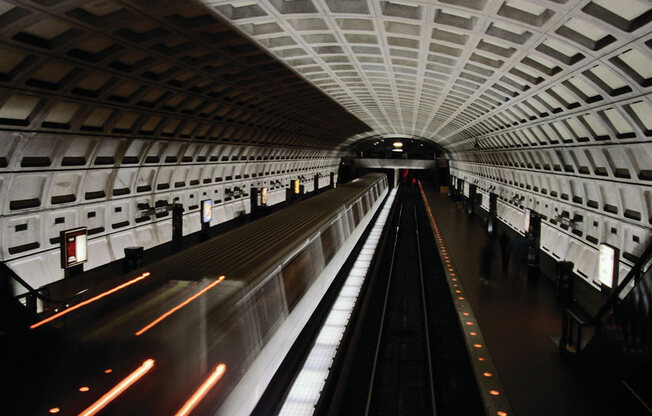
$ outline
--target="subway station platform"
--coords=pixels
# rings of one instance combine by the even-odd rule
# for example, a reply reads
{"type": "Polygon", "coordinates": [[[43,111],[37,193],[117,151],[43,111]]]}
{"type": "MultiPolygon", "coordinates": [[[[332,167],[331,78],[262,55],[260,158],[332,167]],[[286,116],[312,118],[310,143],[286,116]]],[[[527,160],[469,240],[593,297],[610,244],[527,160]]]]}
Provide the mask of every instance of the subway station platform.
{"type": "Polygon", "coordinates": [[[514,415],[521,416],[556,415],[606,415],[608,407],[587,387],[587,383],[568,362],[560,355],[556,341],[561,333],[561,320],[562,306],[556,296],[556,287],[552,280],[543,275],[533,279],[527,277],[527,265],[513,254],[510,259],[508,270],[503,273],[501,261],[501,248],[496,238],[492,245],[492,255],[488,284],[480,279],[480,254],[487,239],[484,225],[478,216],[470,217],[444,194],[440,193],[430,185],[424,185],[424,193],[458,276],[466,297],[474,313],[485,340],[486,347],[496,367],[514,415]]]}

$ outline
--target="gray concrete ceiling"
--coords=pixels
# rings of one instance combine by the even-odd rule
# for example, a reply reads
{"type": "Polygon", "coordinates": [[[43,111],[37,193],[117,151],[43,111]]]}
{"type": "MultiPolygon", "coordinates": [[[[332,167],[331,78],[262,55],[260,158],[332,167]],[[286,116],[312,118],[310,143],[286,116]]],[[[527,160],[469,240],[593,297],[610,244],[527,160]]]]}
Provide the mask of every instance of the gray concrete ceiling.
{"type": "Polygon", "coordinates": [[[524,206],[546,215],[542,245],[553,257],[575,261],[579,272],[591,277],[599,241],[620,247],[629,267],[646,246],[652,223],[652,101],[652,12],[649,2],[641,0],[442,0],[438,1],[306,0],[213,1],[187,0],[0,0],[0,198],[2,202],[0,256],[23,274],[48,279],[58,277],[58,231],[80,225],[89,226],[96,265],[120,258],[122,247],[135,244],[151,247],[169,240],[165,218],[140,218],[139,206],[184,201],[190,215],[198,215],[198,199],[211,196],[224,221],[247,208],[233,190],[266,185],[280,201],[290,180],[301,178],[308,187],[316,176],[323,187],[351,145],[384,136],[429,139],[448,152],[451,174],[501,198],[500,217],[517,229],[524,206]],[[583,219],[580,228],[569,230],[554,219],[560,216],[583,219]]]}
{"type": "Polygon", "coordinates": [[[541,120],[562,118],[566,127],[558,135],[582,135],[586,129],[613,129],[620,135],[634,130],[629,124],[650,123],[652,111],[646,92],[652,76],[649,22],[652,18],[650,3],[642,0],[429,0],[378,1],[374,0],[201,0],[209,7],[338,102],[374,130],[357,137],[371,134],[416,136],[432,139],[452,150],[465,141],[486,138],[491,148],[506,140],[539,140],[525,132],[522,139],[491,138],[493,132],[519,125],[535,124],[541,120]],[[640,97],[625,108],[608,109],[597,118],[585,110],[632,97],[640,97]]]}

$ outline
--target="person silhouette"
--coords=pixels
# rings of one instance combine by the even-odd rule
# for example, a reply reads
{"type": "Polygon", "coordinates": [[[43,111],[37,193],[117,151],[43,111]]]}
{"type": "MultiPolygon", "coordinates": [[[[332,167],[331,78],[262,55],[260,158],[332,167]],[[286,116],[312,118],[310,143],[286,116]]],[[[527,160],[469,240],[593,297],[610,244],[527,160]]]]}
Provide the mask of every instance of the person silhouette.
{"type": "Polygon", "coordinates": [[[508,237],[507,231],[500,233],[499,239],[499,243],[501,250],[501,259],[502,271],[503,275],[506,275],[508,271],[510,257],[511,251],[511,247],[509,246],[510,240],[509,235],[508,237]]]}
{"type": "Polygon", "coordinates": [[[494,253],[493,246],[493,233],[489,233],[487,237],[483,246],[480,253],[480,261],[479,268],[480,280],[485,284],[489,284],[489,281],[491,273],[491,266],[493,262],[494,253]]]}

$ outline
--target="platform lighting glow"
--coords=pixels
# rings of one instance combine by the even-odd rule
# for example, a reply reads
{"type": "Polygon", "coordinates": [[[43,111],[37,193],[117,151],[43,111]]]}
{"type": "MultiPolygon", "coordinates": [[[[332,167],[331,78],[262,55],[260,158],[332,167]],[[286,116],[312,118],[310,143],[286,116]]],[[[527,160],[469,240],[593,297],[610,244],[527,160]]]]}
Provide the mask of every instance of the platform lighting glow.
{"type": "Polygon", "coordinates": [[[223,375],[226,369],[226,364],[219,364],[207,379],[202,384],[188,400],[184,405],[174,416],[185,416],[189,414],[223,375]]]}
{"type": "Polygon", "coordinates": [[[403,147],[403,143],[398,141],[396,142],[394,142],[393,145],[395,148],[401,148],[403,147]]]}
{"type": "Polygon", "coordinates": [[[154,365],[154,360],[148,359],[137,369],[94,403],[77,416],[91,416],[98,413],[111,402],[148,372],[154,365]]]}
{"type": "Polygon", "coordinates": [[[279,413],[280,416],[291,416],[312,415],[316,404],[318,400],[343,335],[361,289],[383,229],[398,188],[394,188],[390,193],[351,270],[331,310],[328,315],[306,360],[291,388],[279,413]]]}
{"type": "Polygon", "coordinates": [[[208,291],[224,280],[225,276],[220,276],[219,278],[206,287],[171,309],[163,314],[153,321],[135,333],[136,337],[141,335],[162,321],[174,313],[187,305],[196,299],[200,296],[208,291]]]}
{"type": "Polygon", "coordinates": [[[34,329],[40,326],[59,318],[60,317],[73,311],[96,301],[100,299],[110,295],[150,276],[150,272],[146,272],[141,275],[129,281],[89,299],[72,306],[43,320],[40,321],[30,326],[30,329],[34,329]]]}
{"type": "Polygon", "coordinates": [[[391,150],[394,152],[402,152],[403,150],[399,148],[395,148],[391,150]]]}

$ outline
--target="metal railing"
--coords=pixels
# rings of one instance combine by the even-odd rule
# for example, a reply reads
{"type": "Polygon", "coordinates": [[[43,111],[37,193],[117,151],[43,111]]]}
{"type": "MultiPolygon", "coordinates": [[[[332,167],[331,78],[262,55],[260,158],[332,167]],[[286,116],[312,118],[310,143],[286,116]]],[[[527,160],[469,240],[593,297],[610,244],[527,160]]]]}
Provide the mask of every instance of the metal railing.
{"type": "Polygon", "coordinates": [[[599,335],[605,322],[627,298],[620,299],[622,294],[634,280],[634,288],[627,296],[634,292],[636,287],[650,269],[652,262],[652,245],[649,245],[643,254],[625,277],[611,294],[603,305],[594,316],[590,316],[577,305],[573,304],[565,308],[562,314],[562,331],[559,344],[560,350],[564,353],[578,353],[582,351],[589,340],[584,341],[584,332],[591,327],[595,330],[593,338],[599,335]]]}
{"type": "Polygon", "coordinates": [[[10,290],[8,290],[7,296],[12,296],[26,308],[31,312],[36,313],[40,312],[37,305],[37,300],[50,304],[59,304],[64,305],[70,301],[66,299],[61,300],[57,299],[53,299],[49,296],[49,292],[47,288],[39,289],[35,289],[8,266],[4,262],[0,262],[0,273],[7,281],[8,289],[15,286],[11,284],[12,279],[18,285],[23,287],[26,291],[18,295],[12,295],[10,290]]]}

